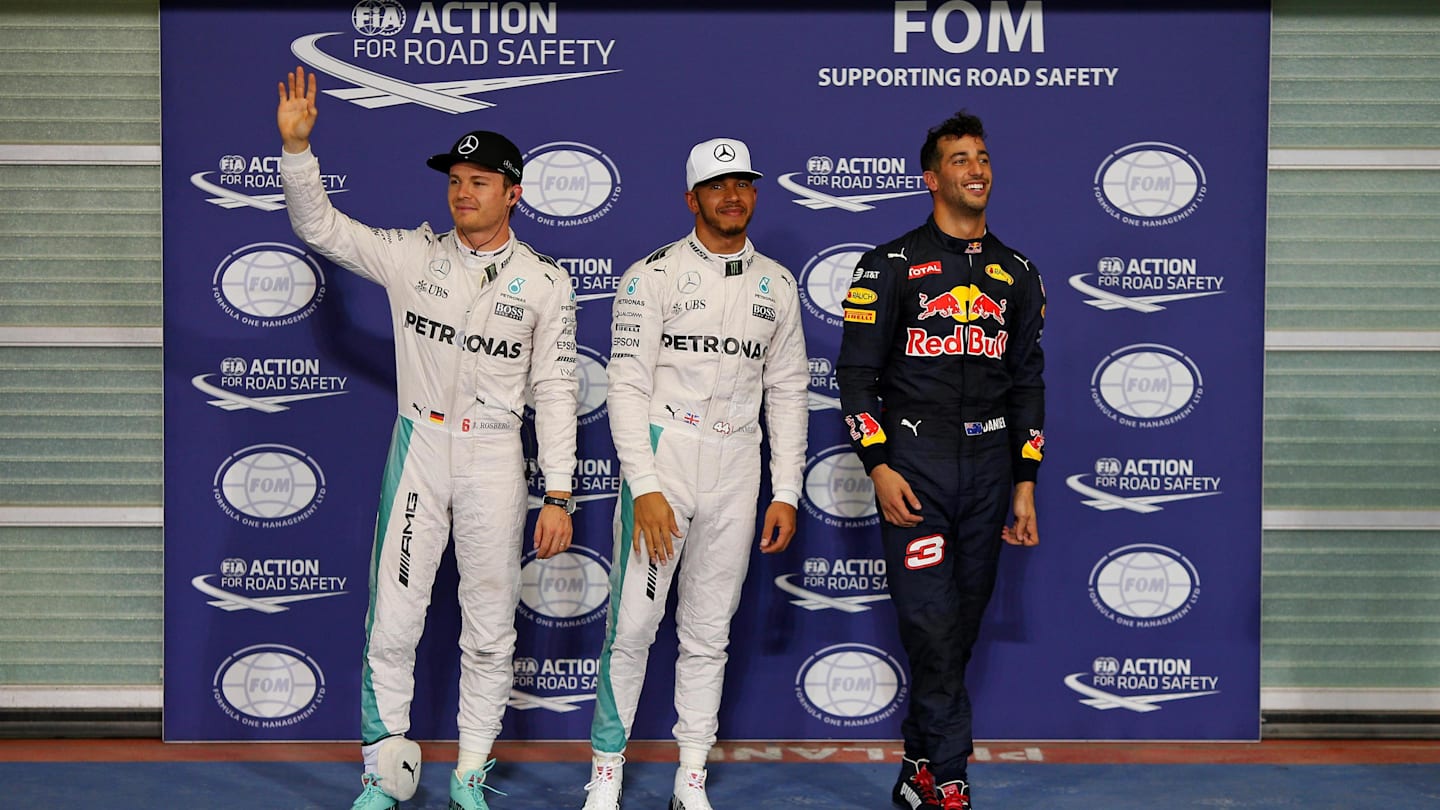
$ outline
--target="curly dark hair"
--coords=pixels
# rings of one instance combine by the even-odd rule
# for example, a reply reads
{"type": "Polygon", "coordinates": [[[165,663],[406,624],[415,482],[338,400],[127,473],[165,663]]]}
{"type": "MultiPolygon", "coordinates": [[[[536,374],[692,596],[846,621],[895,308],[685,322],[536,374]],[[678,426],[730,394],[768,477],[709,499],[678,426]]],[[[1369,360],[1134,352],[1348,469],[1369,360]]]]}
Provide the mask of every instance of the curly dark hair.
{"type": "Polygon", "coordinates": [[[930,129],[921,150],[920,156],[922,169],[936,172],[939,168],[940,154],[938,143],[940,139],[951,136],[956,137],[973,136],[983,141],[985,137],[984,127],[979,117],[970,114],[962,109],[940,124],[930,129]]]}

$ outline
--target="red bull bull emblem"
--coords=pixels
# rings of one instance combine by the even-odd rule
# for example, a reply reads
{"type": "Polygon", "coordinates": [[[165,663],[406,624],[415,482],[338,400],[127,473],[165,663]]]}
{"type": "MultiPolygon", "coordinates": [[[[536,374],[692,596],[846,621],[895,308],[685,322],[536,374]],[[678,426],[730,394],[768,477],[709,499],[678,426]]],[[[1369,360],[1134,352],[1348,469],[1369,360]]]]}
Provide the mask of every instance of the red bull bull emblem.
{"type": "Polygon", "coordinates": [[[982,242],[976,241],[967,243],[966,254],[978,254],[982,252],[982,242]]]}
{"type": "Polygon", "coordinates": [[[1031,438],[1023,445],[1021,453],[1023,458],[1031,459],[1037,461],[1043,460],[1043,453],[1042,451],[1045,441],[1043,433],[1040,430],[1030,429],[1031,438]]]}
{"type": "Polygon", "coordinates": [[[966,308],[951,290],[932,299],[923,293],[919,293],[918,300],[922,310],[916,319],[923,320],[936,316],[943,317],[951,317],[965,313],[966,308]]]}
{"type": "Polygon", "coordinates": [[[859,441],[863,447],[885,442],[886,437],[880,424],[868,411],[857,414],[845,416],[851,439],[859,441]]]}
{"type": "Polygon", "coordinates": [[[994,319],[999,325],[1004,325],[1005,321],[1003,316],[1006,308],[1006,301],[1002,299],[998,304],[986,294],[977,292],[970,302],[970,320],[977,320],[988,317],[994,319]]]}

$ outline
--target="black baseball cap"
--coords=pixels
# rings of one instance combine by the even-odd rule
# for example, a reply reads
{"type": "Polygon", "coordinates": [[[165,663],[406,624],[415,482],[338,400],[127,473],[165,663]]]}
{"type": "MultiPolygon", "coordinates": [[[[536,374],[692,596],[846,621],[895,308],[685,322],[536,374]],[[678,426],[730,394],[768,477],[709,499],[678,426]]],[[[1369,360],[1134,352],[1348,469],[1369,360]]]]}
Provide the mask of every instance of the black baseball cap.
{"type": "Polygon", "coordinates": [[[516,145],[504,136],[492,131],[472,131],[458,139],[448,152],[434,155],[426,160],[426,165],[447,175],[454,163],[465,162],[473,163],[499,172],[517,183],[522,181],[523,175],[522,155],[516,145]]]}

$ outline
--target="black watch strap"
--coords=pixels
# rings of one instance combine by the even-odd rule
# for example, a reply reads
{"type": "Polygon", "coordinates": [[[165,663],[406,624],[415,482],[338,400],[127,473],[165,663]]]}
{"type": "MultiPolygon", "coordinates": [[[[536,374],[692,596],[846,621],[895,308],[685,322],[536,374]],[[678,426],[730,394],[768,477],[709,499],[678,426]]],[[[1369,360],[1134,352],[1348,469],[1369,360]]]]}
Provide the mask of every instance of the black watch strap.
{"type": "Polygon", "coordinates": [[[561,498],[548,495],[543,496],[543,503],[547,505],[552,505],[560,507],[565,510],[567,514],[573,514],[576,510],[576,503],[574,498],[561,498]]]}

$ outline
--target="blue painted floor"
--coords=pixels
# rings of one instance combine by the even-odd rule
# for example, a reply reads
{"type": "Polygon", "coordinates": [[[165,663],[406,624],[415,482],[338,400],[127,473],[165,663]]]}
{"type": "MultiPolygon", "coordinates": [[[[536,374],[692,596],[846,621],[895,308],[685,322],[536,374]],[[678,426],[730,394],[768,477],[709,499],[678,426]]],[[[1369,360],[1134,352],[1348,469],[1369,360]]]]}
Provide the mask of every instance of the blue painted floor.
{"type": "MultiPolygon", "coordinates": [[[[1400,810],[1440,808],[1440,765],[1095,765],[1006,763],[973,765],[974,799],[979,810],[1180,810],[1184,808],[1274,808],[1400,810]]],[[[45,808],[204,808],[208,810],[304,810],[314,808],[347,808],[359,790],[358,765],[347,763],[204,762],[154,763],[56,763],[0,762],[0,806],[27,810],[45,808]]],[[[710,769],[709,794],[717,810],[779,810],[783,808],[828,808],[832,810],[887,810],[893,765],[812,763],[718,763],[710,769]]],[[[491,797],[490,810],[580,810],[588,766],[578,763],[501,763],[493,770],[490,781],[510,795],[491,797]]],[[[639,762],[626,764],[624,810],[665,810],[674,770],[671,764],[639,762]]],[[[421,792],[401,807],[407,810],[446,810],[450,762],[432,762],[423,767],[421,792]]]]}

